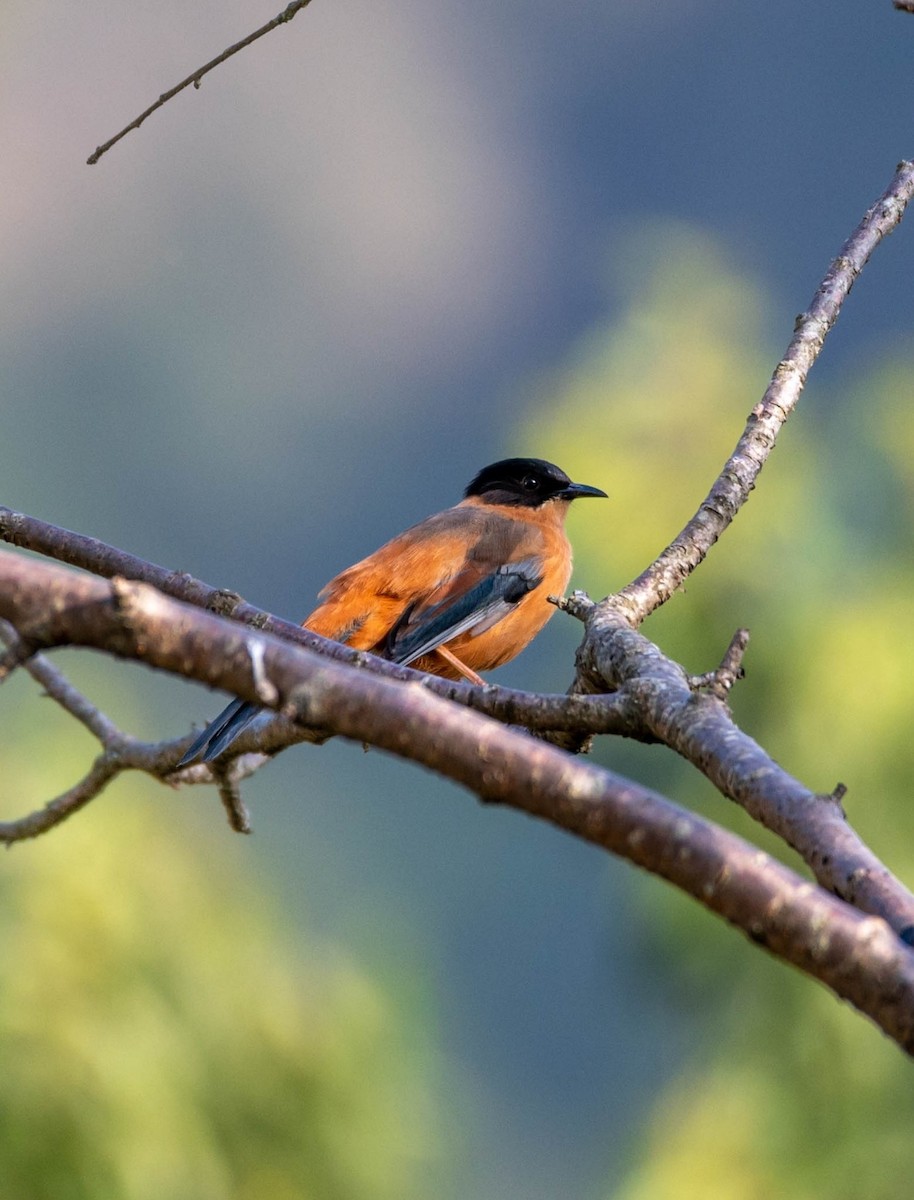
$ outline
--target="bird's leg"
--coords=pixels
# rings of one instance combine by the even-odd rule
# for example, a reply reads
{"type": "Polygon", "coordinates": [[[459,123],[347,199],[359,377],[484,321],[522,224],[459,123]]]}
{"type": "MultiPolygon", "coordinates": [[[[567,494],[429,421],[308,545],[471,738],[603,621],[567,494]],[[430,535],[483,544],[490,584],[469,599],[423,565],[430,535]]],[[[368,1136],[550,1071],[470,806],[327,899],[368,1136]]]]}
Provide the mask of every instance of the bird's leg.
{"type": "Polygon", "coordinates": [[[440,646],[436,648],[435,653],[445,660],[448,664],[458,671],[460,675],[470,682],[478,686],[485,686],[486,682],[483,678],[466,665],[444,646],[440,646]]]}

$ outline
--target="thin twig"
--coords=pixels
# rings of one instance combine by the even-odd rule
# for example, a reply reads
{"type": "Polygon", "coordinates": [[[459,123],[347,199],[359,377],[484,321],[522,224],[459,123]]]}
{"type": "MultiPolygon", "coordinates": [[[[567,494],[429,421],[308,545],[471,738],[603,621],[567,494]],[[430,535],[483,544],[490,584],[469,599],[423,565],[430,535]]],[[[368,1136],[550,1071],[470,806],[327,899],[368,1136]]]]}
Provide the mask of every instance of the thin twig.
{"type": "Polygon", "coordinates": [[[292,0],[283,11],[256,31],[229,47],[216,57],[160,96],[156,101],[116,135],[98,147],[87,159],[87,165],[95,165],[105,153],[131,131],[139,128],[148,117],[180,92],[192,84],[195,88],[199,88],[203,77],[212,70],[226,60],[275,28],[292,20],[299,10],[307,6],[310,0],[292,0]]]}
{"type": "MultiPolygon", "coordinates": [[[[42,687],[46,694],[83,725],[106,747],[116,744],[122,736],[118,727],[85,696],[67,680],[65,676],[42,655],[33,653],[23,664],[25,669],[42,687]]],[[[0,619],[0,638],[19,658],[21,641],[12,625],[0,619]]]]}
{"type": "Polygon", "coordinates": [[[667,600],[701,562],[746,501],[782,427],[797,403],[809,372],[841,310],[844,301],[858,275],[881,240],[898,225],[914,192],[914,162],[901,162],[887,190],[867,212],[830,267],[807,310],[797,318],[794,335],[760,403],[753,410],[739,442],[694,517],[651,565],[610,600],[636,625],[667,600]]]}
{"type": "Polygon", "coordinates": [[[115,755],[107,751],[96,759],[90,770],[83,779],[40,809],[24,817],[12,821],[0,822],[0,841],[8,846],[16,842],[39,836],[71,816],[100,794],[105,787],[121,770],[115,755]]]}

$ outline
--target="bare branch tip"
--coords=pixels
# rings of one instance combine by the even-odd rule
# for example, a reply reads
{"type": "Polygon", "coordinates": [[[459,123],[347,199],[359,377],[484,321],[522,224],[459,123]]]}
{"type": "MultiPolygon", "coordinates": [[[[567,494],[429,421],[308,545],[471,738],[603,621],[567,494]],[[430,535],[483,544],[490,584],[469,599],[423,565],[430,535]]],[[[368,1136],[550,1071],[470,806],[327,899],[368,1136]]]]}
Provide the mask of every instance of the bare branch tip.
{"type": "Polygon", "coordinates": [[[582,622],[586,620],[588,613],[595,607],[594,603],[583,590],[575,590],[570,597],[561,597],[553,595],[547,596],[547,600],[561,611],[569,614],[582,622]]]}
{"type": "Polygon", "coordinates": [[[729,645],[721,664],[721,669],[728,669],[732,671],[741,670],[742,660],[748,647],[750,639],[749,629],[741,626],[734,634],[729,645]]]}
{"type": "Polygon", "coordinates": [[[245,834],[252,834],[252,829],[249,812],[241,797],[240,790],[237,783],[224,774],[219,779],[218,791],[220,800],[226,813],[230,827],[234,832],[245,834]]]}

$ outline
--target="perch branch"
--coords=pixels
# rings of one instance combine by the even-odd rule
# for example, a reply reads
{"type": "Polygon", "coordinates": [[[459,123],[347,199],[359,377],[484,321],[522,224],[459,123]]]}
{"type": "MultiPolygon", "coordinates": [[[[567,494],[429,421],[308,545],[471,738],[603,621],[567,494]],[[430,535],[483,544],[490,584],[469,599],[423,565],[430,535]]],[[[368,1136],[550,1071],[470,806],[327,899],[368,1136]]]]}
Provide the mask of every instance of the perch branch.
{"type": "Polygon", "coordinates": [[[448,681],[393,664],[329,640],[245,602],[236,592],[211,586],[187,574],[153,564],[89,536],[58,527],[0,505],[0,540],[61,561],[105,578],[120,577],[149,584],[164,594],[283,638],[332,659],[405,682],[420,681],[435,694],[473,708],[505,723],[521,725],[532,731],[574,730],[583,733],[614,733],[625,736],[638,737],[634,720],[623,698],[610,695],[544,695],[490,685],[482,689],[461,681],[448,681]]]}
{"type": "Polygon", "coordinates": [[[463,784],[485,801],[509,805],[557,825],[667,879],[777,955],[815,977],[866,1014],[909,1053],[914,1053],[914,954],[879,918],[863,915],[738,838],[640,786],[431,694],[420,685],[403,685],[366,672],[358,672],[270,636],[252,632],[197,609],[177,603],[148,586],[117,579],[106,582],[8,554],[0,562],[0,616],[12,620],[29,646],[83,645],[226,688],[249,701],[260,698],[264,677],[273,689],[275,707],[298,720],[416,761],[463,784]]]}

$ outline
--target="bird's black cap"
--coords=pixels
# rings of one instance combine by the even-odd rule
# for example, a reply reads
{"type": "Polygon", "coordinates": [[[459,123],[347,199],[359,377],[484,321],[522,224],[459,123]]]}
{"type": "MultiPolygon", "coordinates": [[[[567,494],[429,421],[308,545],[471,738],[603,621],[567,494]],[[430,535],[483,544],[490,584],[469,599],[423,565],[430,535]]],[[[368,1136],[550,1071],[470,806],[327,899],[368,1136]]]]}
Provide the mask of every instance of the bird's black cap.
{"type": "Polygon", "coordinates": [[[555,464],[537,458],[510,458],[495,463],[482,469],[469,483],[464,494],[466,498],[479,497],[486,503],[514,506],[537,507],[551,500],[569,501],[583,497],[606,497],[606,493],[596,487],[575,483],[555,464]]]}

